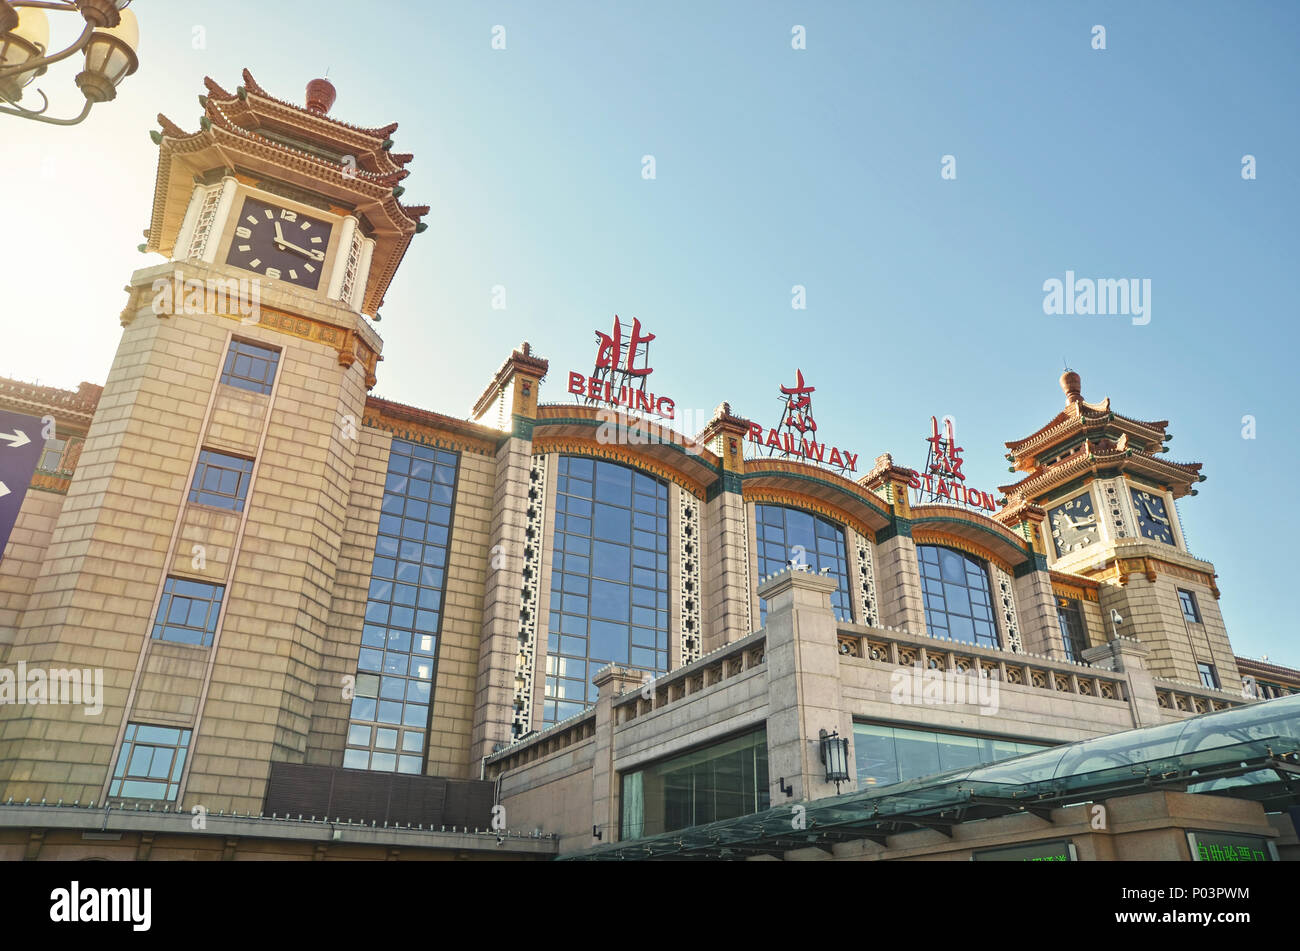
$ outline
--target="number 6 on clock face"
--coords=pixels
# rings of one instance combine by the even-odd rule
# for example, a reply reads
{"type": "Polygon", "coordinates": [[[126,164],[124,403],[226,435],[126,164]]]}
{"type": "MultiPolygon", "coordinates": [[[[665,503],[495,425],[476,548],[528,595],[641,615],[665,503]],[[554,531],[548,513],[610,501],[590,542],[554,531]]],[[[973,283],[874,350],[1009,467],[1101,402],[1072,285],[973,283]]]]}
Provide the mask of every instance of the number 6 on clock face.
{"type": "Polygon", "coordinates": [[[318,289],[332,229],[331,223],[248,196],[244,201],[229,249],[225,263],[260,274],[268,279],[286,282],[311,290],[318,289]]]}

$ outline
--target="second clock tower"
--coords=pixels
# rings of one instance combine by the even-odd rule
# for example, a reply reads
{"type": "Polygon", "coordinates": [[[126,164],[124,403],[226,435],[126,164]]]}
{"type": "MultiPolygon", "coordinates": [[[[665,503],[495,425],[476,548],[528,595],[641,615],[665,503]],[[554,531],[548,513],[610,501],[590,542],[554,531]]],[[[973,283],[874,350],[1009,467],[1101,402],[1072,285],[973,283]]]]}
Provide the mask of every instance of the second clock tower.
{"type": "Polygon", "coordinates": [[[1175,501],[1196,493],[1195,484],[1205,480],[1200,463],[1176,463],[1165,458],[1170,438],[1167,421],[1142,421],[1114,412],[1108,398],[1095,404],[1082,399],[1080,375],[1069,370],[1060,378],[1067,405],[1051,421],[1029,437],[1006,443],[1012,470],[1027,473],[1021,481],[1002,487],[1011,506],[1023,501],[1043,507],[1047,516],[1040,526],[1041,542],[1053,572],[1099,580],[1101,608],[1111,632],[1141,640],[1150,652],[1149,667],[1157,676],[1235,690],[1241,684],[1218,604],[1219,593],[1214,565],[1188,552],[1175,501]]]}

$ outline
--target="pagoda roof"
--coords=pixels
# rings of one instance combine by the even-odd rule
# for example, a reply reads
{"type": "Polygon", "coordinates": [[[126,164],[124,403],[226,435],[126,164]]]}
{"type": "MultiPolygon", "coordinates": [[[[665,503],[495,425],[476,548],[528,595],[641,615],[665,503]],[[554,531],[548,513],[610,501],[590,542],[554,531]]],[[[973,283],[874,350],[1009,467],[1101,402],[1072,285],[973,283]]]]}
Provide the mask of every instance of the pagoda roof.
{"type": "Polygon", "coordinates": [[[399,183],[409,175],[410,154],[390,155],[395,123],[371,129],[342,122],[319,110],[296,105],[269,95],[245,68],[242,85],[232,94],[210,78],[204,78],[207,95],[199,97],[204,111],[197,131],[187,132],[164,115],[157,116],[162,132],[153,214],[145,249],[171,255],[195,182],[216,170],[229,170],[242,181],[255,184],[266,178],[304,191],[335,214],[353,214],[365,221],[364,233],[376,242],[362,311],[373,316],[378,311],[390,282],[429,206],[401,204],[399,183]]]}
{"type": "Polygon", "coordinates": [[[1188,494],[1192,484],[1200,480],[1201,463],[1179,463],[1166,460],[1147,451],[1129,446],[1123,436],[1120,441],[1087,439],[1080,447],[1063,458],[1035,468],[1020,482],[998,487],[1010,498],[1026,499],[1039,498],[1056,488],[1089,474],[1095,475],[1103,471],[1119,471],[1137,474],[1162,485],[1167,485],[1176,498],[1188,494]]]}

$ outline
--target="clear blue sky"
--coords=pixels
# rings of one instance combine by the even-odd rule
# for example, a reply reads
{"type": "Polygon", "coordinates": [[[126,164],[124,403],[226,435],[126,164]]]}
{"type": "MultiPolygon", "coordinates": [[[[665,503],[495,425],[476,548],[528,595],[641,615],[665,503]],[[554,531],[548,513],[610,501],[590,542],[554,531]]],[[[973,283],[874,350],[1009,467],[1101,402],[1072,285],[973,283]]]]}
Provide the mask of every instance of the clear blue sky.
{"type": "MultiPolygon", "coordinates": [[[[1210,480],[1180,506],[1191,551],[1217,564],[1229,633],[1238,652],[1300,666],[1291,620],[1297,518],[1288,478],[1300,467],[1293,431],[1296,298],[1300,3],[400,3],[137,0],[143,67],[80,128],[51,129],[0,117],[6,179],[31,183],[10,198],[1,247],[7,275],[0,373],[65,385],[103,379],[116,342],[125,276],[156,259],[133,251],[149,216],[156,152],[146,135],[158,111],[193,129],[205,73],[233,90],[245,65],[272,94],[300,102],[305,82],[326,70],[340,91],[333,115],[362,126],[400,121],[396,150],[415,152],[405,200],[434,207],[393,286],[379,328],[387,343],[376,394],[463,416],[511,347],[526,338],[552,362],[543,398],[562,400],[566,369],[591,366],[593,333],[621,313],[657,334],[654,382],[686,408],[709,410],[723,400],[761,421],[776,416],[775,390],[800,368],[813,385],[820,433],[869,459],[888,450],[903,464],[922,464],[930,414],[953,414],[973,484],[991,487],[1009,481],[1002,442],[1031,433],[1060,409],[1062,358],[1083,375],[1084,396],[1141,419],[1171,419],[1173,459],[1202,461],[1210,480]],[[1151,279],[1151,320],[1044,315],[1042,282],[1071,269],[1080,276],[1151,279]],[[807,286],[807,311],[790,309],[793,284],[807,286]],[[791,50],[792,25],[807,27],[807,50],[791,50]],[[956,156],[956,181],[940,179],[943,155],[956,156]],[[506,286],[507,310],[490,308],[493,285],[506,286]],[[1257,158],[1258,180],[1241,179],[1245,153],[1257,158]],[[1107,50],[1091,49],[1093,24],[1106,27],[1107,50]],[[506,50],[490,49],[493,25],[506,27],[506,50]],[[1257,417],[1257,439],[1241,438],[1244,414],[1257,417]],[[657,180],[642,180],[644,154],[656,157],[657,180]]],[[[41,82],[61,104],[72,105],[70,73],[56,69],[41,82]]]]}

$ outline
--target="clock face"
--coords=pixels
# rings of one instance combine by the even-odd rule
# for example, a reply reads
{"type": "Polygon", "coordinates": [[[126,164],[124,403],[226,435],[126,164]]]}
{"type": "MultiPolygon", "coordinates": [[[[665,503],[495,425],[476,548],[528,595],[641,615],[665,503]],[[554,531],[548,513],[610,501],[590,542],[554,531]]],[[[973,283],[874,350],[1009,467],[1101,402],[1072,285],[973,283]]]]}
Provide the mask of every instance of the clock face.
{"type": "Polygon", "coordinates": [[[329,223],[247,196],[244,202],[225,263],[261,274],[269,279],[280,280],[313,290],[319,286],[332,227],[329,223]]]}
{"type": "Polygon", "coordinates": [[[1098,541],[1100,536],[1097,519],[1090,494],[1086,492],[1052,509],[1049,514],[1049,523],[1058,558],[1070,552],[1079,550],[1098,541]]]}
{"type": "Polygon", "coordinates": [[[1162,496],[1132,487],[1131,492],[1140,535],[1172,546],[1174,542],[1171,522],[1162,496]]]}

